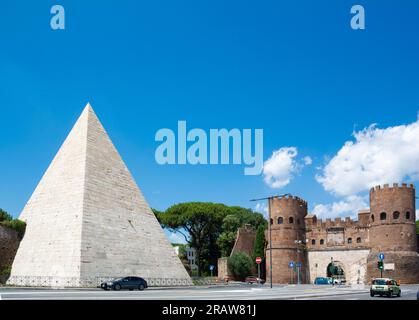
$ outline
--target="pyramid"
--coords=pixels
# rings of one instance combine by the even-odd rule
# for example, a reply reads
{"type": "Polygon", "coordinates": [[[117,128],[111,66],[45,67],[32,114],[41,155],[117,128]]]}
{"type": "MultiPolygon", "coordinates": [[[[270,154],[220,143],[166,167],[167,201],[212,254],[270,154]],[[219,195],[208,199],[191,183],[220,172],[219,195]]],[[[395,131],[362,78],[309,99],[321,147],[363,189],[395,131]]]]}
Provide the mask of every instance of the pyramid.
{"type": "Polygon", "coordinates": [[[27,223],[26,232],[15,257],[8,283],[13,285],[36,286],[81,287],[95,287],[107,279],[124,276],[139,276],[145,278],[150,285],[191,285],[191,279],[173,249],[160,225],[130,173],[90,105],[88,103],[39,183],[19,218],[27,223]]]}

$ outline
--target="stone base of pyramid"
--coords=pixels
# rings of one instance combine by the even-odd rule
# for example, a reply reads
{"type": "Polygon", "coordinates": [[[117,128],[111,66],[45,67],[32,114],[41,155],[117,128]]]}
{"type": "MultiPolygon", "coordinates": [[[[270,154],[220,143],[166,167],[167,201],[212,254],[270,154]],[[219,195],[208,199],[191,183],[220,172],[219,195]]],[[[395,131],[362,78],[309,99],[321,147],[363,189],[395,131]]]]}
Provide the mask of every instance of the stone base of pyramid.
{"type": "MultiPolygon", "coordinates": [[[[123,276],[109,276],[87,277],[83,278],[75,277],[64,277],[42,276],[12,276],[7,280],[7,285],[11,286],[26,287],[71,288],[98,288],[102,282],[112,279],[121,277],[123,276]]],[[[190,278],[177,279],[171,278],[146,278],[149,287],[159,287],[188,286],[194,285],[193,284],[190,278]]]]}

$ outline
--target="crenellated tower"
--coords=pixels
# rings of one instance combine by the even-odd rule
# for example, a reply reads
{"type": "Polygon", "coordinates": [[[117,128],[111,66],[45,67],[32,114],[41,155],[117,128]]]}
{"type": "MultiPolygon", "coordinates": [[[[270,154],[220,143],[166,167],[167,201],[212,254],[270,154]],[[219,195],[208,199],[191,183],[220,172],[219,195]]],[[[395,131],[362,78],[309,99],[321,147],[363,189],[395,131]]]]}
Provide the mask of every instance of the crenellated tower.
{"type": "Polygon", "coordinates": [[[405,283],[419,282],[419,262],[417,252],[417,243],[415,219],[416,208],[415,207],[415,189],[412,183],[411,185],[404,184],[400,185],[396,183],[391,186],[387,184],[383,186],[376,186],[370,190],[370,231],[369,235],[370,239],[371,252],[368,258],[368,273],[369,277],[379,277],[381,274],[377,267],[378,253],[384,253],[385,257],[384,261],[386,268],[383,272],[383,276],[396,278],[405,283]],[[416,270],[416,272],[411,272],[411,270],[416,270]]]}
{"type": "MultiPolygon", "coordinates": [[[[297,283],[297,272],[291,270],[288,264],[292,261],[297,264],[299,261],[302,265],[300,272],[300,279],[301,283],[306,283],[308,278],[307,273],[308,267],[307,262],[305,230],[305,217],[307,214],[307,202],[297,197],[291,196],[287,196],[280,198],[275,198],[271,200],[271,218],[270,225],[272,232],[272,254],[273,268],[272,273],[273,283],[297,283]]],[[[270,258],[269,249],[270,247],[268,242],[266,254],[267,260],[266,269],[267,267],[267,279],[269,282],[269,272],[270,258]]],[[[266,238],[269,242],[269,229],[266,238]]]]}

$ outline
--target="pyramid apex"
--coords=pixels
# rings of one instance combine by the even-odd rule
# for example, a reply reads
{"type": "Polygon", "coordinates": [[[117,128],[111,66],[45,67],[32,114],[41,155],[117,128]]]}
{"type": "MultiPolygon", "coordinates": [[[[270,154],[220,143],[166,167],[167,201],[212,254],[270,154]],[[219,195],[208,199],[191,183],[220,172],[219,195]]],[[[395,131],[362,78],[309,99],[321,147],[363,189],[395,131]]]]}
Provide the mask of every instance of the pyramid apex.
{"type": "Polygon", "coordinates": [[[93,109],[90,103],[88,102],[85,107],[84,110],[89,110],[93,111],[93,109]]]}

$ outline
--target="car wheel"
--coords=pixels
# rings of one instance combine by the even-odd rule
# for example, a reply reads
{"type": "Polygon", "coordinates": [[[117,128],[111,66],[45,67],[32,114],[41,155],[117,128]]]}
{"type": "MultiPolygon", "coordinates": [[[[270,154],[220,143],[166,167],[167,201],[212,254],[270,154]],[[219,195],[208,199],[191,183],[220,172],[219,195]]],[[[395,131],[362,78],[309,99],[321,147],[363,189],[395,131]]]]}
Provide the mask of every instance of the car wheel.
{"type": "Polygon", "coordinates": [[[397,297],[401,297],[401,291],[399,291],[397,295],[397,297]]]}
{"type": "Polygon", "coordinates": [[[391,298],[392,296],[392,291],[389,291],[387,294],[387,296],[391,298]]]}
{"type": "Polygon", "coordinates": [[[372,290],[370,293],[371,298],[372,297],[374,297],[374,292],[372,290]]]}
{"type": "Polygon", "coordinates": [[[144,290],[145,288],[146,287],[142,284],[140,284],[138,288],[140,291],[144,290]]]}
{"type": "Polygon", "coordinates": [[[114,286],[114,290],[119,291],[121,289],[121,285],[117,284],[114,286]]]}

